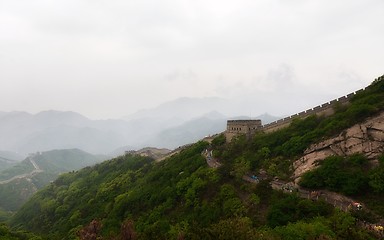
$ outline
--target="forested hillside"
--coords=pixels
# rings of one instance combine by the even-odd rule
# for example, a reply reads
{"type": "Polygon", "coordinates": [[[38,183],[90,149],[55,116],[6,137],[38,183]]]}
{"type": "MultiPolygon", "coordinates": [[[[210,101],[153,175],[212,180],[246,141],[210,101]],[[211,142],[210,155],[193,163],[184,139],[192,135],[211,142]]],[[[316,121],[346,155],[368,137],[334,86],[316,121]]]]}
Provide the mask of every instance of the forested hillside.
{"type": "Polygon", "coordinates": [[[219,135],[210,143],[201,141],[158,163],[149,158],[129,154],[74,172],[61,175],[58,179],[32,197],[12,219],[11,224],[14,228],[28,230],[50,239],[97,239],[154,239],[371,239],[381,239],[381,233],[370,228],[384,217],[383,191],[384,178],[382,162],[375,166],[368,164],[365,156],[357,155],[344,158],[334,157],[324,161],[322,165],[302,179],[301,184],[312,190],[324,189],[350,196],[366,204],[362,210],[341,211],[321,198],[317,201],[303,198],[294,191],[276,191],[270,186],[270,181],[291,181],[292,163],[313,143],[340,133],[345,129],[370,117],[378,114],[384,110],[384,82],[382,77],[352,99],[349,106],[334,106],[336,113],[328,118],[312,116],[301,120],[296,120],[287,128],[268,134],[261,132],[249,139],[239,136],[230,143],[226,143],[224,135],[219,135]],[[213,159],[218,160],[222,166],[211,169],[206,162],[213,159]],[[244,176],[259,175],[259,181],[244,181],[244,176]],[[205,150],[213,150],[213,156],[205,159],[205,150]]]}
{"type": "Polygon", "coordinates": [[[67,149],[65,150],[56,150],[45,152],[32,154],[23,161],[1,172],[0,173],[0,211],[15,211],[31,197],[35,192],[48,184],[59,176],[59,174],[79,169],[88,166],[93,165],[106,157],[100,156],[96,156],[77,149],[67,149]]]}

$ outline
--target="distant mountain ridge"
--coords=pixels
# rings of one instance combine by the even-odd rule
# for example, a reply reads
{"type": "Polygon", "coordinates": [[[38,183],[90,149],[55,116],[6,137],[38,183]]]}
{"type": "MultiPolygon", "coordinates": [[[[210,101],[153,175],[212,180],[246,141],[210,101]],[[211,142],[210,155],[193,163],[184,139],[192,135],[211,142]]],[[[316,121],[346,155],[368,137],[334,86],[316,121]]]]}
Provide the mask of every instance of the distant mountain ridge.
{"type": "Polygon", "coordinates": [[[0,151],[0,159],[2,159],[15,162],[20,161],[22,161],[26,156],[18,154],[19,153],[8,151],[0,151]]]}
{"type": "Polygon", "coordinates": [[[172,118],[184,120],[189,120],[213,111],[222,112],[225,110],[228,100],[221,98],[214,97],[206,98],[194,98],[182,97],[184,98],[179,98],[172,101],[166,102],[156,107],[148,109],[141,110],[133,114],[128,115],[123,117],[124,120],[129,120],[146,118],[150,118],[154,117],[162,119],[172,119],[172,118]]]}
{"type": "Polygon", "coordinates": [[[23,112],[12,112],[7,114],[3,114],[0,118],[0,145],[3,150],[8,150],[18,152],[25,154],[38,151],[44,151],[56,149],[75,148],[79,148],[86,151],[94,153],[101,153],[109,151],[117,146],[124,144],[124,137],[116,131],[107,131],[112,127],[118,125],[119,120],[116,120],[116,124],[112,123],[104,124],[104,121],[92,121],[77,113],[71,112],[47,111],[33,115],[23,112]]]}
{"type": "MultiPolygon", "coordinates": [[[[76,112],[46,111],[35,114],[23,112],[0,112],[0,150],[4,150],[16,152],[26,155],[33,152],[60,149],[77,148],[93,154],[109,154],[113,155],[125,146],[130,146],[128,150],[135,150],[145,147],[169,148],[171,149],[200,139],[207,135],[225,131],[227,117],[220,112],[225,109],[228,100],[217,98],[182,98],[159,105],[152,109],[143,110],[122,119],[92,120],[76,112]]],[[[261,116],[263,122],[269,122],[270,120],[261,116]]]]}

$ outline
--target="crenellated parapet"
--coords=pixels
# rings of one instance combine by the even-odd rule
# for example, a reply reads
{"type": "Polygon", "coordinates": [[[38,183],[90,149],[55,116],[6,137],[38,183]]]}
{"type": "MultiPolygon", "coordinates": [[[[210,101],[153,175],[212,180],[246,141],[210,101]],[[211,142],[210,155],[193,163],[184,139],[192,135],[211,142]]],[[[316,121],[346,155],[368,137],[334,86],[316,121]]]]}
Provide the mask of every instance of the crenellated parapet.
{"type": "Polygon", "coordinates": [[[357,94],[360,93],[366,89],[368,89],[378,82],[384,81],[384,75],[374,81],[371,85],[359,90],[333,100],[322,104],[315,107],[287,117],[278,120],[264,125],[261,124],[261,120],[228,120],[227,125],[227,129],[225,133],[228,142],[235,136],[242,134],[249,136],[253,134],[257,131],[263,131],[267,133],[275,131],[289,126],[291,122],[295,119],[303,119],[307,117],[312,115],[323,116],[329,116],[335,113],[335,106],[344,106],[349,104],[351,99],[357,94]]]}
{"type": "Polygon", "coordinates": [[[351,99],[357,94],[365,90],[365,88],[357,91],[325,103],[312,108],[301,112],[270,123],[264,125],[259,129],[261,130],[268,133],[268,132],[272,132],[285,127],[289,126],[290,123],[295,119],[303,119],[311,115],[324,116],[329,116],[333,114],[334,112],[334,107],[337,106],[341,106],[349,104],[351,99]]]}

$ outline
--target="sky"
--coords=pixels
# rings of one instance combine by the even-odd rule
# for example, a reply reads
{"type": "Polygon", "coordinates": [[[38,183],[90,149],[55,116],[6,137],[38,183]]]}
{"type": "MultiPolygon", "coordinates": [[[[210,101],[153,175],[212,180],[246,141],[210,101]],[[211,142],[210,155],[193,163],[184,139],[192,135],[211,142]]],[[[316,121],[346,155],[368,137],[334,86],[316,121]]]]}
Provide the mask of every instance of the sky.
{"type": "Polygon", "coordinates": [[[75,0],[0,0],[0,111],[24,111],[35,113],[45,110],[75,111],[93,119],[117,118],[147,108],[182,97],[201,98],[216,97],[238,102],[236,114],[260,114],[266,112],[277,115],[287,115],[344,95],[369,85],[374,79],[384,74],[384,0],[289,0],[75,0]]]}

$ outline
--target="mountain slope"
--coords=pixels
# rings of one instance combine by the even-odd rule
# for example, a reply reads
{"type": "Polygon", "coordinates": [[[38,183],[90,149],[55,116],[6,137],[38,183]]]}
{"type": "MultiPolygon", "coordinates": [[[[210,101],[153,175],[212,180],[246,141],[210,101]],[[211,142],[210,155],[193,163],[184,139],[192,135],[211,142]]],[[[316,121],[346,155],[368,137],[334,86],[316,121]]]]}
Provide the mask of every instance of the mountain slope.
{"type": "Polygon", "coordinates": [[[289,195],[271,189],[269,181],[276,176],[289,182],[292,172],[292,163],[302,155],[306,148],[326,137],[337,135],[345,129],[372,116],[376,116],[384,111],[384,80],[380,80],[355,97],[348,107],[335,106],[336,113],[328,118],[311,116],[301,120],[296,120],[288,127],[269,134],[259,133],[249,139],[241,136],[226,144],[224,136],[220,135],[213,140],[211,146],[205,142],[199,142],[158,163],[148,158],[132,155],[126,155],[77,172],[63,175],[43,190],[32,197],[12,219],[12,224],[42,234],[48,234],[50,239],[73,239],[76,235],[89,233],[110,238],[134,235],[139,239],[174,239],[178,238],[195,239],[336,239],[381,239],[380,233],[370,232],[378,218],[384,216],[382,196],[384,189],[379,184],[384,182],[384,164],[371,168],[366,168],[364,156],[353,156],[347,159],[338,159],[332,166],[340,166],[329,177],[343,177],[349,189],[364,186],[367,190],[363,192],[356,191],[353,196],[364,202],[375,202],[375,210],[363,212],[340,212],[325,202],[303,199],[298,195],[289,195]],[[244,181],[244,176],[260,173],[261,182],[257,184],[253,181],[244,181]],[[217,168],[209,168],[207,163],[212,157],[220,161],[221,166],[217,168]],[[357,176],[365,182],[372,178],[374,184],[353,184],[357,176]],[[208,147],[214,151],[211,158],[204,159],[202,154],[208,147]],[[368,224],[364,225],[356,218],[364,220],[368,224]],[[334,165],[339,162],[345,165],[334,165]]]}
{"type": "MultiPolygon", "coordinates": [[[[138,156],[128,155],[108,161],[91,168],[87,168],[75,173],[69,173],[61,176],[43,191],[34,196],[13,218],[13,224],[44,235],[51,239],[74,239],[77,234],[87,232],[95,226],[102,226],[102,232],[92,232],[96,235],[103,235],[107,239],[116,237],[117,233],[135,235],[140,239],[174,239],[180,236],[190,239],[219,239],[224,235],[231,239],[236,236],[240,239],[259,239],[263,236],[269,237],[283,235],[287,230],[282,226],[279,231],[264,226],[264,231],[258,231],[252,227],[252,222],[260,226],[267,224],[276,224],[273,211],[281,211],[281,206],[289,206],[294,212],[283,213],[289,219],[299,221],[290,227],[303,234],[311,234],[299,229],[305,224],[318,232],[314,235],[336,236],[341,230],[335,230],[339,227],[341,218],[348,220],[347,228],[354,226],[353,218],[333,210],[329,205],[310,201],[272,191],[266,182],[257,186],[239,181],[232,181],[220,171],[208,168],[201,153],[207,147],[207,143],[201,142],[186,149],[179,154],[159,163],[154,164],[151,159],[138,156]],[[126,231],[120,231],[120,224],[128,226],[126,231]],[[312,216],[322,216],[331,219],[315,218],[312,216]],[[271,219],[265,218],[267,213],[271,219]],[[90,223],[89,227],[82,227],[90,223]],[[331,226],[338,226],[334,230],[331,226]]],[[[367,239],[367,233],[360,229],[354,228],[347,234],[354,239],[367,239]]]]}
{"type": "Polygon", "coordinates": [[[342,133],[335,137],[329,138],[315,144],[313,144],[306,149],[302,157],[294,163],[294,170],[295,168],[294,177],[296,182],[298,182],[302,174],[317,167],[321,161],[330,156],[340,156],[344,157],[359,154],[364,155],[372,166],[376,166],[380,164],[378,160],[384,151],[384,112],[381,113],[372,117],[368,118],[363,122],[356,124],[342,132],[342,133]]]}
{"type": "Polygon", "coordinates": [[[55,150],[47,152],[38,153],[31,155],[23,161],[17,164],[12,167],[0,172],[0,209],[7,211],[15,211],[39,189],[45,186],[55,179],[62,173],[80,169],[86,166],[93,165],[104,158],[101,156],[95,156],[77,149],[69,149],[67,150],[55,150]]]}

